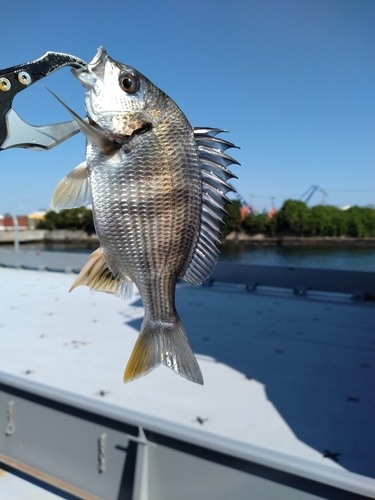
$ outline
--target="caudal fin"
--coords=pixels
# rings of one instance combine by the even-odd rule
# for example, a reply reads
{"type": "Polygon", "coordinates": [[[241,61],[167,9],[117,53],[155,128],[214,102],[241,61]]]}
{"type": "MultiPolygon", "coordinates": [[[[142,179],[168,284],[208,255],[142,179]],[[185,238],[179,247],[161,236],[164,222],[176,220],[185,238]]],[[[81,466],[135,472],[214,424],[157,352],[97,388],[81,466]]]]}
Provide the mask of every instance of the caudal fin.
{"type": "Polygon", "coordinates": [[[180,320],[175,323],[152,322],[145,318],[142,325],[141,331],[132,352],[124,373],[124,383],[128,382],[147,374],[162,363],[169,367],[176,373],[193,382],[203,385],[203,379],[201,371],[197,361],[192,351],[180,320]]]}

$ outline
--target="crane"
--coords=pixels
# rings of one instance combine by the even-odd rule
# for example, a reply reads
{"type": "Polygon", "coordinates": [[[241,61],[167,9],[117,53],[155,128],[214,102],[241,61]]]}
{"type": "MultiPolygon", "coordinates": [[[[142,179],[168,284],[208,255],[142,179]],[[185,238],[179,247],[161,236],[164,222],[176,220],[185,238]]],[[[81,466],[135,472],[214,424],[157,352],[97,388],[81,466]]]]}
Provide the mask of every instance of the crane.
{"type": "Polygon", "coordinates": [[[323,195],[323,199],[322,204],[325,205],[325,197],[328,196],[327,192],[321,188],[317,185],[311,185],[301,196],[298,200],[303,201],[307,204],[308,202],[312,197],[316,191],[320,191],[323,195]]]}

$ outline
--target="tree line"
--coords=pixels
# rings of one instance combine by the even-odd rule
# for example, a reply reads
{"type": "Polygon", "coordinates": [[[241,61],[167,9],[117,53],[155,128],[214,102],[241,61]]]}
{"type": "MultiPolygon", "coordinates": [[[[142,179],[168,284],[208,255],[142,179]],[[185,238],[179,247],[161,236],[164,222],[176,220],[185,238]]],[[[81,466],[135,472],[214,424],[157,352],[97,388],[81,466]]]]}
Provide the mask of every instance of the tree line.
{"type": "Polygon", "coordinates": [[[265,213],[256,214],[250,213],[243,217],[241,212],[242,204],[236,200],[230,205],[225,206],[228,214],[224,219],[226,226],[222,231],[224,236],[233,231],[245,232],[250,235],[261,233],[272,236],[278,235],[303,236],[338,237],[343,236],[364,238],[375,236],[375,209],[368,207],[362,207],[354,206],[346,210],[342,210],[334,206],[324,206],[320,205],[309,208],[304,202],[289,199],[285,201],[281,209],[271,218],[265,213]]]}
{"type": "Polygon", "coordinates": [[[82,230],[90,234],[94,233],[95,229],[93,221],[92,211],[84,207],[69,209],[65,209],[58,212],[53,211],[49,211],[45,214],[44,219],[39,222],[36,229],[57,230],[55,229],[78,230],[82,230]]]}
{"type": "MultiPolygon", "coordinates": [[[[341,210],[337,207],[320,205],[309,208],[303,201],[286,200],[280,210],[271,217],[264,213],[250,213],[244,216],[241,202],[236,200],[225,206],[228,213],[224,218],[225,226],[221,229],[224,237],[232,231],[242,232],[252,235],[260,233],[272,236],[278,235],[336,237],[344,236],[355,237],[375,237],[375,210],[371,208],[354,206],[346,210],[341,210]]],[[[95,232],[92,214],[91,210],[82,207],[58,212],[50,211],[45,214],[44,220],[39,222],[38,228],[50,230],[58,229],[83,230],[90,234],[95,232]]]]}

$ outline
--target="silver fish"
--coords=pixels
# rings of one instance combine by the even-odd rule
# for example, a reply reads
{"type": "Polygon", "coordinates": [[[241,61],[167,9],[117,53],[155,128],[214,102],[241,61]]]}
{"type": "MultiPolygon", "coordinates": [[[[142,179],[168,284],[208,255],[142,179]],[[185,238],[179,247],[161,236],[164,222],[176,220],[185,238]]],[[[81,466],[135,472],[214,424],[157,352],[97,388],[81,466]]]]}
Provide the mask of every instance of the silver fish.
{"type": "Polygon", "coordinates": [[[224,150],[236,146],[215,136],[224,130],[208,128],[192,128],[183,113],[171,99],[135,69],[114,61],[101,46],[92,62],[72,72],[86,88],[85,105],[88,119],[82,119],[62,103],[75,118],[87,139],[86,160],[65,177],[56,187],[52,203],[55,209],[78,207],[91,202],[95,226],[101,247],[94,252],[72,286],[87,285],[90,289],[111,293],[124,298],[130,297],[132,282],[137,286],[143,301],[145,314],[140,333],[125,370],[124,381],[127,382],[144,375],[162,363],[178,374],[196,383],[203,384],[203,378],[175,307],[175,285],[179,277],[195,285],[201,284],[212,272],[219,255],[216,243],[219,239],[228,191],[235,191],[226,181],[234,176],[227,167],[236,161],[226,154],[224,150]]]}

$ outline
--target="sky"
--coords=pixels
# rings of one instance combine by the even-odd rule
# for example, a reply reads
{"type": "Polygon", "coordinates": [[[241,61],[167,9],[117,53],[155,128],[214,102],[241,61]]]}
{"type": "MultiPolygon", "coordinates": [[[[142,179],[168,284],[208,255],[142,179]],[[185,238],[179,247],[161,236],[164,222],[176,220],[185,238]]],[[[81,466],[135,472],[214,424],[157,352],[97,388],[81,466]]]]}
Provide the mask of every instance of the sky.
{"type": "MultiPolygon", "coordinates": [[[[348,205],[375,205],[375,4],[372,0],[147,0],[141,2],[124,0],[101,1],[59,0],[14,0],[7,3],[1,14],[2,36],[0,68],[6,68],[38,58],[47,51],[71,53],[89,62],[93,59],[99,46],[104,46],[111,57],[137,69],[171,97],[183,111],[192,125],[222,128],[231,132],[223,137],[241,147],[229,151],[242,165],[232,165],[232,171],[240,178],[232,182],[240,197],[259,210],[281,207],[286,198],[299,199],[313,185],[320,186],[309,202],[309,206],[324,203],[341,207],[348,205]]],[[[80,134],[49,151],[37,152],[19,148],[0,151],[0,213],[25,214],[49,207],[55,185],[71,170],[85,159],[85,138],[80,134]]],[[[44,87],[51,89],[81,116],[85,116],[84,89],[66,67],[17,95],[12,106],[25,121],[38,125],[70,120],[70,116],[44,87]]]]}

